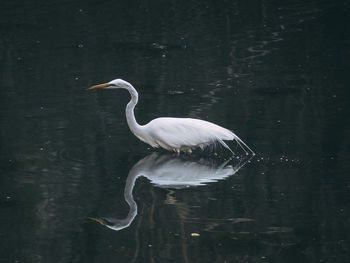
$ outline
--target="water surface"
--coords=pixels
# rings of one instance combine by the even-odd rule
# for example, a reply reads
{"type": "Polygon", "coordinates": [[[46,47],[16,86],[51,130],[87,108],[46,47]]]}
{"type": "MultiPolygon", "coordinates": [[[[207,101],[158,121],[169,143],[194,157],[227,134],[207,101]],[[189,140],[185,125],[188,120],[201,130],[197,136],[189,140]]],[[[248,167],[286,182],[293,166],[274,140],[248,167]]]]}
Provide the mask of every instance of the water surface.
{"type": "MultiPolygon", "coordinates": [[[[15,0],[1,3],[0,14],[0,91],[0,262],[345,262],[350,256],[349,202],[350,198],[349,162],[349,87],[350,5],[345,1],[295,1],[287,3],[268,1],[156,1],[152,2],[134,1],[34,1],[26,3],[15,0]],[[238,153],[228,162],[229,153],[218,150],[218,156],[208,152],[178,157],[155,151],[132,135],[127,126],[123,110],[130,96],[123,90],[85,91],[88,86],[118,78],[128,80],[139,90],[140,99],[136,111],[138,121],[143,124],[159,116],[195,117],[214,122],[234,131],[258,154],[243,165],[238,153]],[[117,228],[105,227],[114,220],[125,220],[117,228]]],[[[235,144],[231,143],[233,151],[239,151],[235,144]]]]}

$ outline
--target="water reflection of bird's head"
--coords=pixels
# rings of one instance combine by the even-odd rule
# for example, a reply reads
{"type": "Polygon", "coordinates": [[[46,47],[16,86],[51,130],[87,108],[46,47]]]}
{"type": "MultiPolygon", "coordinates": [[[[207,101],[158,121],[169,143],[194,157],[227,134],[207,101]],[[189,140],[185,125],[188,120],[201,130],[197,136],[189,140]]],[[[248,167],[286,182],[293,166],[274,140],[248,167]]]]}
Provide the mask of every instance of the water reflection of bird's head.
{"type": "Polygon", "coordinates": [[[124,197],[130,208],[128,215],[125,219],[101,218],[90,218],[93,220],[107,227],[117,231],[129,226],[137,214],[137,205],[133,198],[132,194],[133,188],[137,179],[142,176],[148,178],[152,184],[162,188],[167,188],[178,189],[205,185],[205,184],[222,180],[234,174],[250,159],[245,157],[239,159],[229,160],[222,162],[215,161],[211,159],[195,159],[195,157],[183,156],[179,156],[162,153],[153,153],[138,161],[130,170],[126,182],[124,193],[124,197]]]}
{"type": "Polygon", "coordinates": [[[135,213],[135,215],[130,221],[130,218],[120,219],[116,219],[110,218],[112,219],[104,218],[96,218],[90,217],[89,219],[97,222],[113,230],[118,231],[123,229],[129,226],[133,220],[133,219],[136,215],[135,213]]]}

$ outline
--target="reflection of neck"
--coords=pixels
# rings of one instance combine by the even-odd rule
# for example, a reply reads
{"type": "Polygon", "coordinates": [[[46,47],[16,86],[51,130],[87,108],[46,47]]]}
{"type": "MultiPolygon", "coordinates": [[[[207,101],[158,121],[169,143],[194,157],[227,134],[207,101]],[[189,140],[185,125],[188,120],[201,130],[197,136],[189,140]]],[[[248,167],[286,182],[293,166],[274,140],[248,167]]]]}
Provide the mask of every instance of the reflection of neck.
{"type": "Polygon", "coordinates": [[[118,231],[128,227],[132,222],[136,216],[137,214],[137,205],[133,198],[132,194],[133,188],[138,177],[137,175],[133,176],[129,174],[128,178],[127,176],[126,184],[124,192],[124,197],[126,202],[129,206],[129,211],[127,217],[124,219],[114,219],[110,218],[102,219],[95,219],[93,220],[97,221],[111,229],[118,231]]]}
{"type": "Polygon", "coordinates": [[[137,214],[137,205],[133,198],[132,191],[133,193],[133,188],[135,184],[135,182],[138,177],[139,176],[128,176],[127,181],[126,179],[126,184],[124,192],[124,196],[125,200],[128,204],[130,208],[128,215],[125,220],[128,223],[126,227],[130,225],[130,224],[133,220],[137,214]]]}

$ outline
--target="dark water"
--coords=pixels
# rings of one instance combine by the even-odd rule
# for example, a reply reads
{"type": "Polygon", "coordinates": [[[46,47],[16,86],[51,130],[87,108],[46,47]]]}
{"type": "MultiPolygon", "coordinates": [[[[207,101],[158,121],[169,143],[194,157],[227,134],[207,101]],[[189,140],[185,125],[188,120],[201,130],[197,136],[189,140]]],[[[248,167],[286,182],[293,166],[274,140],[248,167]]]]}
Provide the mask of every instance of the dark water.
{"type": "Polygon", "coordinates": [[[0,262],[346,262],[350,257],[350,213],[349,142],[350,4],[346,1],[205,1],[13,1],[1,1],[0,15],[0,262]],[[208,153],[177,157],[151,149],[131,134],[125,121],[124,108],[129,99],[127,92],[119,90],[85,91],[91,85],[105,82],[118,77],[131,81],[139,91],[140,100],[136,110],[137,119],[142,124],[158,116],[195,117],[211,121],[233,130],[258,154],[249,161],[235,158],[226,164],[226,151],[219,152],[220,158],[208,153]]]}

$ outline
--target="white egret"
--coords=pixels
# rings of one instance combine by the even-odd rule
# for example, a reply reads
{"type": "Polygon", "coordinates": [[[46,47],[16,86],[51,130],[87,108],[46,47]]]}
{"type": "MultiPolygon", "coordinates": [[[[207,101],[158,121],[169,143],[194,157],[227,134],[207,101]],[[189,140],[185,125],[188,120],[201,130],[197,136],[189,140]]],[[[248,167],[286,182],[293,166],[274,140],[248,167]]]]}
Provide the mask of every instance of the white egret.
{"type": "Polygon", "coordinates": [[[122,88],[128,90],[131,96],[130,102],[126,105],[126,117],[128,125],[133,134],[142,141],[155,148],[163,148],[169,151],[173,151],[179,154],[182,151],[191,153],[193,149],[199,147],[202,149],[206,146],[215,143],[219,143],[228,149],[233,153],[224,141],[233,140],[237,142],[247,155],[250,153],[254,155],[254,153],[240,138],[231,131],[227,129],[207,121],[190,118],[181,118],[165,117],[157,118],[144,125],[139,125],[135,119],[134,108],[138,101],[138,94],[135,88],[128,82],[121,79],[116,79],[107,83],[96,85],[87,89],[90,90],[99,88],[110,89],[122,88]]]}

